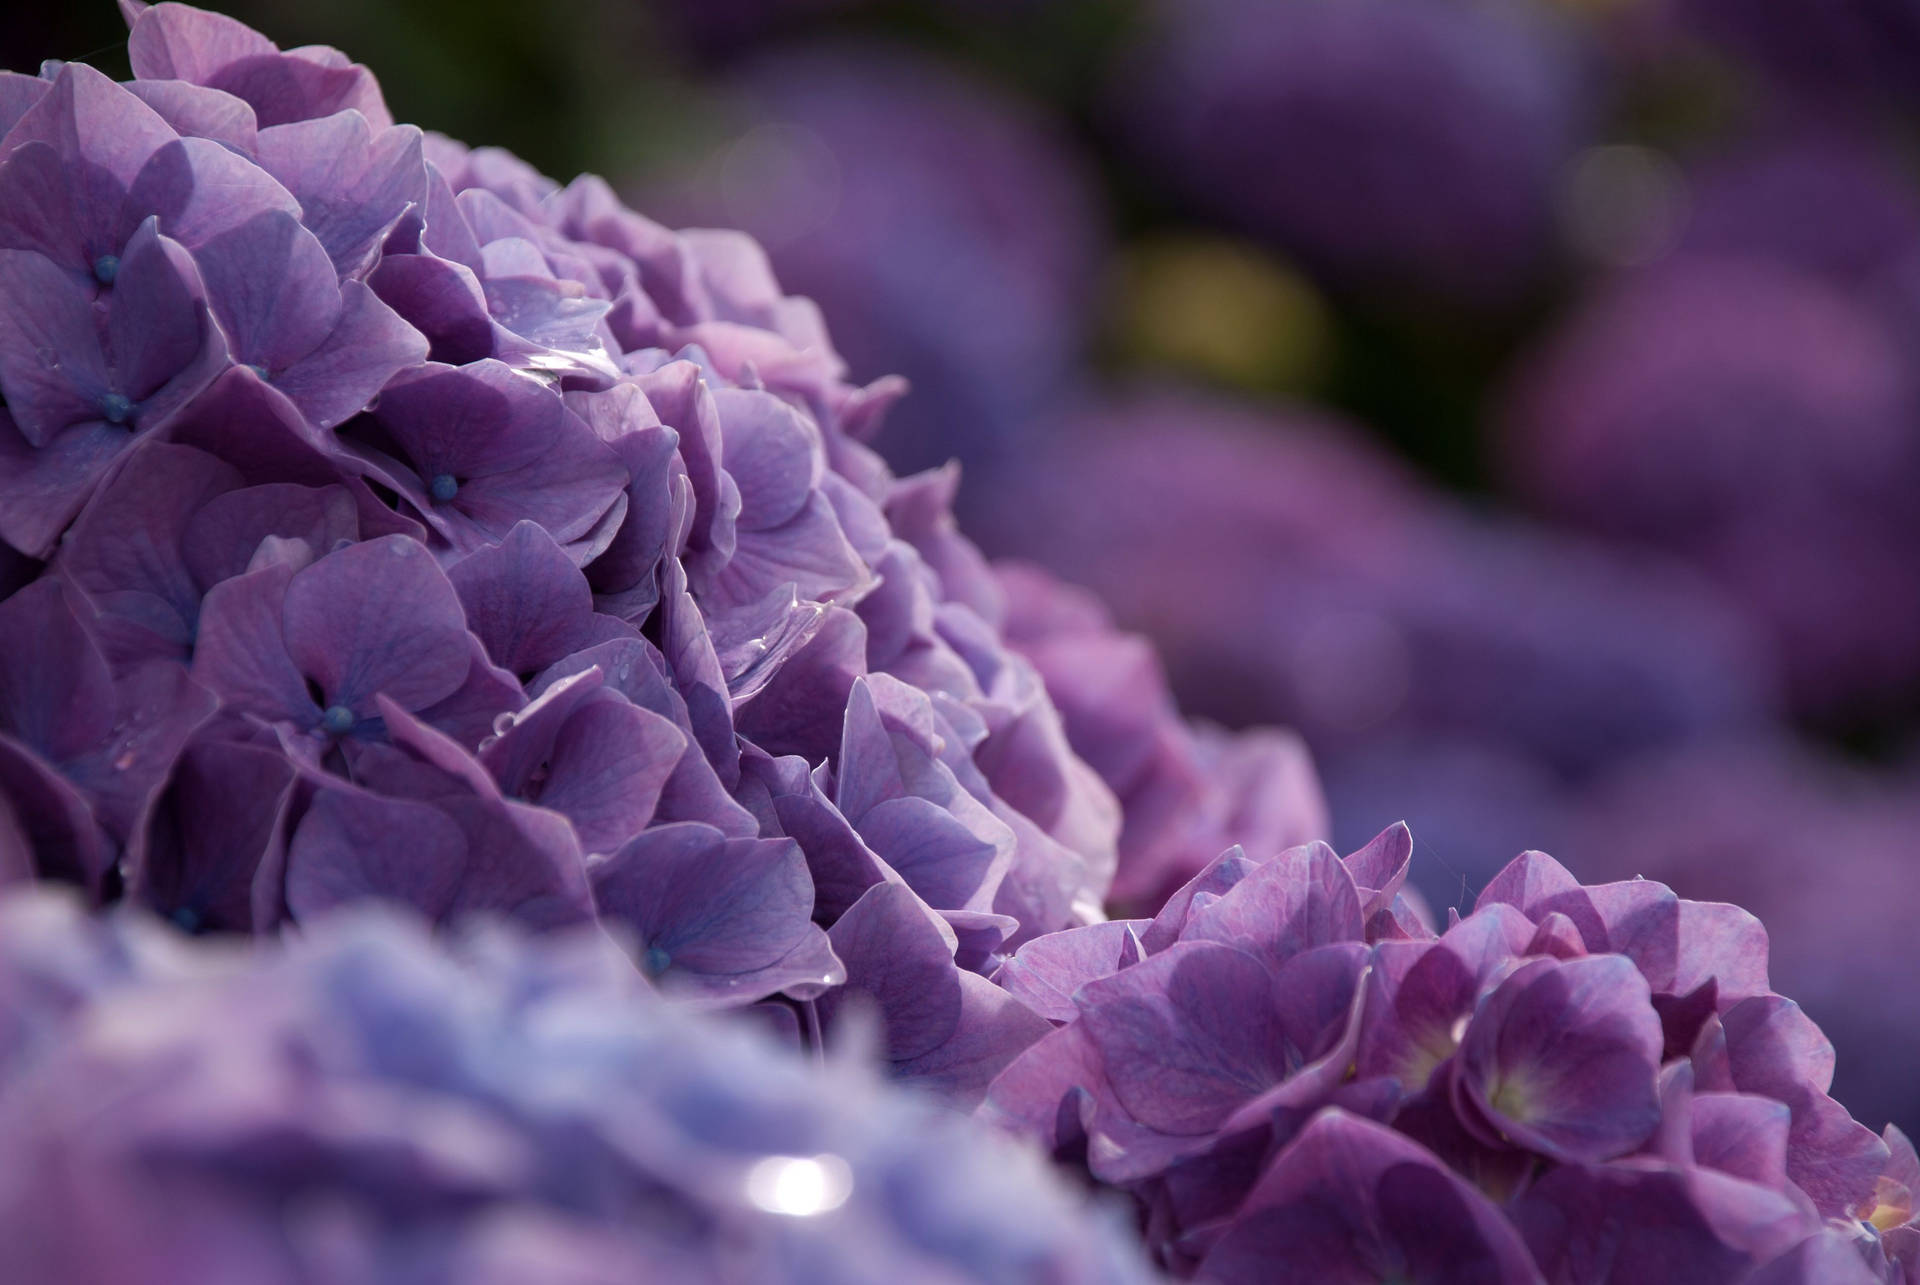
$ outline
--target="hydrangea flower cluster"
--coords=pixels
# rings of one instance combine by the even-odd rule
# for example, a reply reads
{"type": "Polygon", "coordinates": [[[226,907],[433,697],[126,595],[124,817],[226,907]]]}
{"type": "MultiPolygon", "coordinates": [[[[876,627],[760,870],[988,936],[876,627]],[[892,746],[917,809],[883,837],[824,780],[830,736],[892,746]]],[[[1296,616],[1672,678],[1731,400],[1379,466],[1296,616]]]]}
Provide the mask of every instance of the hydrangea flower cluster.
{"type": "Polygon", "coordinates": [[[1098,918],[1115,869],[1120,810],[1106,782],[1072,750],[1037,670],[1000,637],[1004,590],[951,520],[952,469],[897,479],[863,443],[904,384],[849,385],[812,304],[781,294],[757,245],[735,232],[671,232],[624,207],[597,178],[558,187],[504,152],[470,149],[392,121],[371,74],[331,49],[281,50],[234,20],[181,5],[127,3],[133,83],[73,62],[0,82],[0,592],[0,872],[77,882],[101,903],[128,896],[191,930],[269,931],[362,896],[402,900],[438,921],[484,911],[545,927],[603,919],[635,934],[639,963],[667,988],[711,1003],[810,1002],[837,985],[885,1008],[896,1061],[963,1097],[1047,1026],[979,974],[1024,939],[1098,918]],[[911,939],[930,973],[910,987],[887,975],[886,958],[911,939]]]}
{"type": "Polygon", "coordinates": [[[1538,276],[1551,248],[1553,182],[1589,131],[1594,105],[1578,48],[1547,6],[1503,3],[1403,4],[1388,0],[1292,0],[1281,24],[1262,0],[1180,0],[1147,5],[1149,20],[1132,59],[1115,77],[1111,109],[1154,172],[1197,208],[1280,247],[1341,288],[1395,298],[1410,292],[1471,304],[1510,304],[1538,276]]]}
{"type": "Polygon", "coordinates": [[[1911,1150],[1896,1130],[1877,1138],[1828,1095],[1833,1049],[1799,1007],[1769,990],[1765,929],[1736,906],[1682,900],[1650,880],[1584,887],[1548,856],[1525,853],[1485,888],[1472,912],[1436,932],[1402,890],[1412,854],[1410,833],[1396,826],[1344,860],[1320,843],[1258,861],[1231,849],[1171,898],[1155,918],[1092,925],[1029,942],[1003,968],[1000,981],[1058,1025],[995,1080],[983,1110],[1140,1197],[1150,1243],[1169,1265],[1212,1282],[1477,1281],[1512,1285],[1650,1282],[1900,1282],[1915,1279],[1911,1150]]]}
{"type": "Polygon", "coordinates": [[[125,1282],[554,1282],[1033,1282],[1037,1285],[1144,1285],[1153,1278],[1119,1220],[1067,1192],[1035,1154],[878,1080],[854,1057],[803,1062],[750,1028],[719,1024],[656,998],[604,937],[529,939],[497,929],[437,944],[414,917],[363,909],[333,917],[284,949],[244,953],[190,941],[139,915],[89,920],[69,898],[32,890],[0,900],[0,1135],[11,1161],[0,1174],[0,1222],[11,1280],[125,1282]]]}

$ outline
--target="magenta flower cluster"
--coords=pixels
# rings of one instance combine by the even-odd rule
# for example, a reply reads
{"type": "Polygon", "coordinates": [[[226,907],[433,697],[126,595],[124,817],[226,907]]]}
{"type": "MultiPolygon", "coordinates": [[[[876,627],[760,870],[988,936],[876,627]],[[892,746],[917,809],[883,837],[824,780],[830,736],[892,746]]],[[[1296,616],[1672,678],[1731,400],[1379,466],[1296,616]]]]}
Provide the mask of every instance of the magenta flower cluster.
{"type": "Polygon", "coordinates": [[[1081,1161],[1094,1177],[1137,1193],[1152,1246],[1165,1261],[1223,1285],[1346,1280],[1592,1285],[1644,1282],[1901,1282],[1914,1280],[1920,1244],[1912,1227],[1913,1151],[1895,1128],[1878,1138],[1829,1097],[1833,1049],[1797,1005],[1769,990],[1765,929],[1737,906],[1683,900],[1651,880],[1584,887],[1548,856],[1524,853],[1484,889],[1472,913],[1436,933],[1404,893],[1412,836],[1395,826],[1343,861],[1322,843],[1293,848],[1263,862],[1231,849],[1172,897],[1152,920],[1117,920],[1047,936],[1018,950],[999,978],[1057,1025],[993,1083],[984,1112],[1081,1161]]]}

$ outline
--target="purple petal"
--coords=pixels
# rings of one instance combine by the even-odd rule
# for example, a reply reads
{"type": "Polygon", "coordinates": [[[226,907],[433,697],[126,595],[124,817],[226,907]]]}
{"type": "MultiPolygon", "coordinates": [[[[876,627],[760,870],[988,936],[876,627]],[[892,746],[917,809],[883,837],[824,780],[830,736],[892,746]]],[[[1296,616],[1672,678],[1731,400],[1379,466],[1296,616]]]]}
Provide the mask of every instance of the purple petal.
{"type": "Polygon", "coordinates": [[[264,368],[272,378],[312,352],[333,331],[343,308],[332,264],[318,240],[302,226],[295,214],[273,209],[210,237],[194,251],[213,311],[227,334],[235,361],[264,368]]]}
{"type": "Polygon", "coordinates": [[[1500,1285],[1535,1285],[1540,1279],[1525,1245],[1498,1208],[1417,1145],[1381,1125],[1332,1109],[1317,1116],[1262,1175],[1229,1227],[1201,1264],[1202,1277],[1228,1285],[1317,1285],[1321,1282],[1396,1279],[1500,1285]]]}
{"type": "Polygon", "coordinates": [[[178,134],[208,139],[222,144],[244,155],[254,155],[258,139],[258,128],[254,111],[245,101],[225,92],[178,79],[147,79],[128,84],[125,88],[161,116],[178,134]]]}
{"type": "Polygon", "coordinates": [[[1663,1039],[1646,984],[1629,960],[1619,956],[1597,956],[1569,961],[1541,960],[1526,964],[1499,985],[1476,1012],[1461,1043],[1456,1070],[1456,1097],[1482,1116],[1494,1136],[1557,1159],[1600,1161],[1624,1154],[1648,1139],[1660,1119],[1656,1080],[1663,1039]]]}
{"type": "Polygon", "coordinates": [[[316,429],[332,428],[366,409],[391,378],[426,361],[429,345],[425,338],[360,282],[348,280],[340,285],[341,308],[335,325],[318,346],[275,376],[275,385],[294,401],[316,429]]]}
{"type": "Polygon", "coordinates": [[[682,989],[711,1002],[748,1003],[780,991],[797,990],[804,998],[840,981],[842,974],[824,932],[811,922],[812,891],[798,846],[787,840],[731,839],[708,825],[681,823],[651,828],[591,869],[595,897],[603,916],[626,923],[639,933],[642,967],[669,989],[682,989]]]}
{"type": "Polygon", "coordinates": [[[1346,865],[1326,844],[1316,843],[1286,851],[1251,874],[1207,906],[1190,914],[1181,939],[1229,943],[1276,966],[1304,950],[1337,942],[1363,940],[1364,926],[1360,896],[1346,865]]]}
{"type": "Polygon", "coordinates": [[[402,126],[375,132],[360,113],[342,112],[312,120],[279,125],[260,132],[257,150],[258,162],[302,202],[303,221],[325,247],[342,279],[360,279],[378,262],[381,244],[410,209],[426,205],[427,177],[419,130],[402,126]]]}
{"type": "Polygon", "coordinates": [[[1210,942],[1182,942],[1117,975],[1085,985],[1075,996],[1087,1036],[1099,1050],[1118,1102],[1138,1123],[1170,1134],[1197,1135],[1212,1131],[1238,1106],[1285,1078],[1284,1033],[1277,1015],[1272,978],[1260,960],[1240,950],[1210,942]]]}
{"type": "Polygon", "coordinates": [[[329,705],[343,705],[362,718],[372,716],[374,695],[384,694],[406,709],[419,710],[453,693],[468,676],[465,617],[452,586],[422,544],[398,535],[343,548],[297,574],[287,588],[284,611],[287,651],[303,673],[320,685],[329,705]]]}
{"type": "Polygon", "coordinates": [[[481,639],[494,663],[517,674],[533,674],[578,651],[632,632],[622,623],[595,613],[587,580],[559,546],[542,528],[531,522],[519,522],[500,543],[477,550],[456,564],[448,573],[465,610],[469,628],[481,639]]]}
{"type": "Polygon", "coordinates": [[[1056,1022],[1070,1022],[1080,1013],[1072,997],[1085,983],[1114,975],[1124,967],[1139,960],[1138,932],[1147,921],[1114,920],[1041,936],[1020,947],[995,976],[996,981],[1042,1015],[1056,1022]]]}

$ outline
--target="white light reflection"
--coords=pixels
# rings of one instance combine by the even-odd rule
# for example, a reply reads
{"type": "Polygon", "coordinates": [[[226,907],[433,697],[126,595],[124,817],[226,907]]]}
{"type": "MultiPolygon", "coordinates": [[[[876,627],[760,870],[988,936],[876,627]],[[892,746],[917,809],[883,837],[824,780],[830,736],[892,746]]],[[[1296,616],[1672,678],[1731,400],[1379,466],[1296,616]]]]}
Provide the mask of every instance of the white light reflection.
{"type": "Polygon", "coordinates": [[[770,1156],[755,1163],[746,1176],[746,1196],[751,1203],[767,1212],[796,1217],[808,1217],[830,1212],[845,1203],[851,1193],[853,1180],[850,1168],[841,1157],[829,1153],[810,1157],[770,1156]]]}

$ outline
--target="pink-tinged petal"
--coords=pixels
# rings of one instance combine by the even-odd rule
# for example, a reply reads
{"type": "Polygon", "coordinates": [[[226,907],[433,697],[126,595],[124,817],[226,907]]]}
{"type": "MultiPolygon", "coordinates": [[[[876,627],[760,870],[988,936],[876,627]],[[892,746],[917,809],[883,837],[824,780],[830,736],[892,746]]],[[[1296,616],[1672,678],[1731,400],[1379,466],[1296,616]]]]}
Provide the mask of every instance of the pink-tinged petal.
{"type": "Polygon", "coordinates": [[[1413,843],[1411,833],[1405,823],[1401,822],[1387,828],[1359,850],[1348,855],[1344,860],[1356,886],[1363,891],[1362,918],[1369,920],[1376,914],[1389,908],[1404,884],[1411,863],[1413,843]]]}
{"type": "Polygon", "coordinates": [[[1235,946],[1276,966],[1304,950],[1337,942],[1362,940],[1364,933],[1361,897],[1344,862],[1323,842],[1290,849],[1259,868],[1206,907],[1195,910],[1188,919],[1181,939],[1218,941],[1235,946]]]}
{"type": "Polygon", "coordinates": [[[1826,1217],[1853,1217],[1871,1198],[1875,1183],[1889,1159],[1886,1143],[1851,1118],[1845,1108],[1828,1096],[1835,1061],[1832,1045],[1796,1003],[1770,994],[1742,1001],[1722,1015],[1732,1087],[1786,1103],[1792,1114],[1786,1173],[1826,1217]]]}
{"type": "Polygon", "coordinates": [[[1002,967],[993,979],[1045,1017],[1057,1022],[1070,1022],[1080,1013],[1072,997],[1085,983],[1110,976],[1144,957],[1138,935],[1146,920],[1113,920],[1045,935],[1024,944],[1002,967]]]}
{"type": "Polygon", "coordinates": [[[1226,850],[1211,861],[1171,895],[1142,935],[1143,943],[1150,953],[1155,953],[1179,940],[1189,918],[1197,906],[1209,904],[1258,869],[1261,864],[1249,858],[1243,849],[1236,845],[1226,850]]]}
{"type": "Polygon", "coordinates": [[[1855,1237],[1845,1230],[1829,1226],[1766,1265],[1745,1281],[1742,1285],[1885,1285],[1886,1278],[1870,1268],[1855,1237]]]}
{"type": "Polygon", "coordinates": [[[1530,916],[1540,904],[1553,896],[1580,891],[1579,882],[1562,866],[1547,854],[1530,851],[1518,856],[1486,885],[1476,901],[1475,910],[1497,903],[1508,904],[1530,916]]]}
{"type": "Polygon", "coordinates": [[[1077,1024],[1060,1027],[1035,1042],[995,1077],[976,1115],[1057,1152],[1086,1144],[1086,1130],[1096,1094],[1112,1095],[1102,1070],[1100,1054],[1077,1024]]]}
{"type": "Polygon", "coordinates": [[[1783,1103],[1751,1094],[1701,1093],[1692,1097],[1689,1122],[1691,1158],[1697,1163],[1776,1190],[1787,1190],[1787,1161],[1791,1113],[1783,1103]]]}

